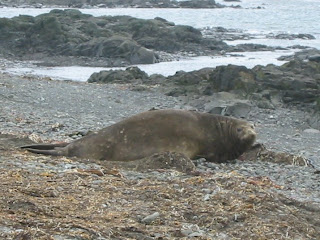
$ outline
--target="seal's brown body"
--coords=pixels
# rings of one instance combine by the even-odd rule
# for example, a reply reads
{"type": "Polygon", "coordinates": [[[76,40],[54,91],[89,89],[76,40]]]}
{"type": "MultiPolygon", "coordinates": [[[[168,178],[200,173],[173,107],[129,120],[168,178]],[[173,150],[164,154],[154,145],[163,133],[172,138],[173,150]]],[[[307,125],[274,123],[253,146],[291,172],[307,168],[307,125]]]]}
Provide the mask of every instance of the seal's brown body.
{"type": "Polygon", "coordinates": [[[227,117],[191,111],[179,110],[156,110],[141,113],[126,119],[115,124],[100,130],[96,133],[89,135],[68,144],[34,145],[22,147],[32,152],[51,155],[98,159],[100,160],[121,161],[129,161],[144,158],[156,153],[167,152],[173,152],[182,153],[192,159],[199,157],[203,157],[210,161],[215,161],[219,162],[237,158],[244,152],[254,143],[256,135],[251,124],[245,121],[227,117]]]}

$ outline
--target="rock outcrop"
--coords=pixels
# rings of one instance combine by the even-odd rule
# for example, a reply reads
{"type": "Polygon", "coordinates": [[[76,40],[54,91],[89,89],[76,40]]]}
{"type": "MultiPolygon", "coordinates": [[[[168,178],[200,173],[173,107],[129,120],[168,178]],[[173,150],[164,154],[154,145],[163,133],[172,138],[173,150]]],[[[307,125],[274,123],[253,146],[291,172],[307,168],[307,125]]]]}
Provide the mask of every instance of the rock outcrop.
{"type": "Polygon", "coordinates": [[[107,62],[104,66],[122,66],[132,64],[151,64],[158,61],[158,56],[155,51],[162,51],[172,53],[179,51],[193,52],[199,49],[211,51],[214,50],[219,51],[227,45],[215,40],[204,40],[200,31],[190,26],[176,25],[161,18],[157,18],[150,20],[139,19],[128,16],[110,16],[94,17],[88,14],[83,14],[78,10],[69,9],[65,10],[53,10],[49,13],[40,15],[35,17],[27,16],[22,16],[11,18],[0,18],[0,53],[6,56],[11,55],[25,59],[34,59],[41,60],[42,57],[65,56],[83,57],[89,59],[101,59],[107,62]]]}
{"type": "MultiPolygon", "coordinates": [[[[163,88],[167,95],[176,97],[181,96],[195,97],[196,96],[211,96],[218,93],[228,92],[243,99],[252,100],[259,108],[273,109],[276,104],[286,104],[299,106],[311,110],[320,111],[320,64],[317,60],[317,54],[307,56],[311,60],[293,60],[280,66],[271,65],[263,66],[259,65],[251,69],[242,66],[230,65],[213,68],[206,68],[196,71],[189,72],[179,71],[175,75],[167,77],[160,75],[154,75],[151,77],[144,73],[139,75],[138,79],[143,79],[143,84],[158,84],[163,88]]],[[[136,83],[136,77],[131,74],[131,68],[125,71],[117,72],[113,71],[96,73],[88,80],[93,83],[92,79],[104,79],[99,82],[118,82],[118,79],[127,79],[123,82],[131,81],[136,83]],[[108,80],[111,76],[114,80],[108,80]]],[[[223,112],[232,112],[240,106],[232,107],[226,105],[224,109],[220,109],[221,106],[212,106],[206,111],[223,112]],[[215,107],[219,107],[218,111],[215,107]]],[[[251,106],[244,106],[244,112],[251,106]]],[[[134,72],[139,72],[135,67],[134,72]]],[[[203,109],[206,108],[204,104],[203,109]]]]}

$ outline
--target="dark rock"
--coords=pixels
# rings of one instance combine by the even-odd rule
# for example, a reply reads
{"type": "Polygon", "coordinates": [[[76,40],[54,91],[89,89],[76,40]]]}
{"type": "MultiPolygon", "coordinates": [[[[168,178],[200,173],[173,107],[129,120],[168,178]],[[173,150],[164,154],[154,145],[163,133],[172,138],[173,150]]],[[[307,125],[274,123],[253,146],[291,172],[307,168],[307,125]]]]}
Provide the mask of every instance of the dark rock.
{"type": "Polygon", "coordinates": [[[156,19],[147,21],[139,19],[133,19],[127,22],[126,21],[124,28],[127,28],[132,35],[132,38],[138,42],[141,45],[150,49],[154,49],[169,52],[173,52],[185,48],[184,43],[192,43],[201,44],[202,36],[200,31],[192,27],[188,26],[184,26],[178,25],[173,27],[171,23],[162,20],[156,19]]]}
{"type": "Polygon", "coordinates": [[[304,39],[308,40],[315,39],[315,37],[313,35],[309,34],[281,34],[273,35],[275,34],[270,34],[266,36],[268,37],[266,38],[282,39],[294,40],[295,39],[304,39]]]}
{"type": "Polygon", "coordinates": [[[154,83],[159,84],[160,82],[160,84],[164,82],[166,78],[166,77],[160,74],[153,74],[149,76],[149,81],[150,83],[154,83]]]}
{"type": "Polygon", "coordinates": [[[278,60],[291,61],[295,60],[302,61],[306,60],[315,61],[317,62],[317,56],[320,56],[320,50],[313,48],[307,48],[301,51],[295,52],[295,54],[294,55],[284,56],[279,57],[278,60]]]}
{"type": "MultiPolygon", "coordinates": [[[[210,90],[212,94],[216,92],[232,92],[249,99],[255,102],[258,107],[266,109],[273,109],[276,105],[281,103],[299,105],[300,107],[312,109],[320,111],[320,64],[315,61],[310,61],[306,60],[302,61],[294,60],[280,66],[276,66],[271,64],[266,66],[257,66],[252,69],[245,68],[247,67],[230,65],[226,66],[220,66],[214,69],[209,72],[209,78],[199,77],[200,75],[195,71],[188,76],[182,77],[187,81],[182,83],[195,84],[193,91],[190,91],[192,85],[183,88],[184,95],[195,94],[194,88],[197,88],[199,94],[204,95],[205,92],[210,90]],[[191,76],[197,76],[196,82],[191,76]],[[191,77],[192,81],[187,78],[191,77]]],[[[212,108],[212,112],[221,111],[212,108]]],[[[206,110],[211,111],[211,109],[206,110]]]]}
{"type": "Polygon", "coordinates": [[[184,86],[189,85],[195,85],[199,83],[202,79],[198,77],[197,71],[191,72],[178,71],[175,75],[167,77],[170,82],[174,82],[176,85],[180,85],[184,86]]]}
{"type": "Polygon", "coordinates": [[[117,70],[101,71],[98,73],[93,73],[88,80],[89,83],[97,82],[98,83],[130,83],[140,81],[140,82],[145,81],[148,79],[148,75],[143,71],[136,67],[130,67],[125,70],[117,70]]]}
{"type": "Polygon", "coordinates": [[[166,95],[171,96],[177,96],[186,95],[187,93],[202,94],[210,95],[210,94],[207,88],[208,84],[209,76],[211,72],[214,69],[210,68],[203,68],[203,69],[196,71],[187,72],[181,71],[176,72],[176,74],[172,76],[167,77],[164,82],[167,86],[171,86],[171,87],[170,91],[166,93],[166,95]]]}
{"type": "Polygon", "coordinates": [[[164,19],[160,17],[155,17],[154,19],[159,21],[165,23],[170,26],[175,26],[175,23],[174,22],[170,22],[165,19],[164,19]]]}
{"type": "MultiPolygon", "coordinates": [[[[212,100],[201,101],[196,104],[198,109],[203,109],[208,112],[222,114],[231,115],[237,117],[246,117],[250,110],[250,105],[244,104],[234,104],[236,98],[241,99],[250,99],[257,107],[265,109],[272,109],[281,104],[285,104],[294,105],[316,111],[320,111],[320,65],[317,61],[300,60],[294,60],[279,66],[270,64],[266,66],[257,66],[251,69],[241,66],[230,65],[226,66],[219,66],[215,68],[206,68],[196,71],[189,72],[179,71],[175,75],[167,77],[160,75],[153,75],[150,77],[145,73],[136,68],[133,75],[132,70],[128,69],[124,71],[119,70],[115,71],[103,71],[98,74],[96,73],[90,77],[89,82],[103,82],[136,83],[151,84],[161,86],[161,91],[164,91],[166,95],[175,97],[182,96],[190,99],[203,98],[214,98],[217,93],[226,92],[235,96],[222,104],[218,103],[211,106],[206,104],[212,100]]],[[[143,86],[143,90],[147,89],[143,86]]]]}
{"type": "Polygon", "coordinates": [[[240,52],[255,51],[264,51],[273,50],[274,48],[275,47],[270,47],[266,45],[261,44],[257,44],[250,43],[246,44],[239,44],[231,48],[230,51],[240,52]]]}
{"type": "Polygon", "coordinates": [[[227,50],[231,49],[228,45],[219,39],[220,40],[210,39],[204,39],[202,42],[204,46],[206,46],[208,49],[213,50],[219,51],[223,50],[227,50]]]}
{"type": "Polygon", "coordinates": [[[183,8],[215,8],[222,7],[222,5],[218,4],[213,0],[201,0],[193,1],[189,0],[191,1],[179,1],[179,6],[183,8]]]}
{"type": "Polygon", "coordinates": [[[273,65],[269,65],[265,67],[258,66],[253,69],[257,75],[256,79],[259,84],[266,89],[273,89],[277,90],[281,97],[284,103],[312,103],[316,102],[320,93],[319,83],[320,69],[320,64],[315,62],[307,61],[291,61],[279,67],[273,65]]]}
{"type": "Polygon", "coordinates": [[[310,61],[314,61],[320,63],[320,55],[312,55],[314,56],[309,56],[308,59],[310,61]]]}
{"type": "Polygon", "coordinates": [[[213,89],[217,91],[240,91],[246,94],[253,92],[256,84],[255,81],[255,73],[251,70],[243,66],[230,65],[226,66],[219,66],[210,74],[209,81],[213,89]]]}

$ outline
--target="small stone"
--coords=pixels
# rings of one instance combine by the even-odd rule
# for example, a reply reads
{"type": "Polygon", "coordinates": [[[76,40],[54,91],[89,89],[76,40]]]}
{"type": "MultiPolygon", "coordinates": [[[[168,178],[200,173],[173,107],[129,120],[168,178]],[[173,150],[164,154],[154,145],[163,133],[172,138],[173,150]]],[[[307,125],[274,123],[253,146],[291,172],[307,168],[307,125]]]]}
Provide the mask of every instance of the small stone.
{"type": "Polygon", "coordinates": [[[207,194],[208,194],[212,193],[212,190],[210,189],[202,189],[203,192],[207,194]]]}
{"type": "Polygon", "coordinates": [[[152,214],[148,216],[147,216],[141,220],[142,223],[149,224],[153,222],[154,220],[160,216],[159,212],[156,212],[152,214]]]}
{"type": "Polygon", "coordinates": [[[191,229],[187,229],[185,230],[181,230],[181,234],[184,236],[190,236],[188,235],[192,234],[193,231],[191,229]]]}
{"type": "Polygon", "coordinates": [[[210,194],[206,194],[204,197],[204,201],[208,201],[211,197],[211,195],[210,194]]]}
{"type": "Polygon", "coordinates": [[[200,237],[204,235],[200,232],[194,232],[190,234],[189,233],[188,237],[200,237]]]}
{"type": "Polygon", "coordinates": [[[310,133],[319,134],[320,132],[320,130],[314,129],[306,129],[302,132],[306,133],[310,133]]]}

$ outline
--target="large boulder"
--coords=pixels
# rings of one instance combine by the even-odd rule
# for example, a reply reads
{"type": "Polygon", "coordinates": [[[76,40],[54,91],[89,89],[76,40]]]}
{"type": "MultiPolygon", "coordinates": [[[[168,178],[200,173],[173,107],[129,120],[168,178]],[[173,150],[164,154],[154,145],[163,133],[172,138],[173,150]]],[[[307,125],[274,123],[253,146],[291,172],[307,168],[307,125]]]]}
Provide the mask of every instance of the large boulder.
{"type": "Polygon", "coordinates": [[[213,68],[204,68],[199,70],[190,72],[180,71],[177,72],[173,75],[168,77],[164,80],[161,82],[165,82],[166,86],[170,86],[170,90],[168,91],[167,91],[166,95],[171,96],[177,96],[193,94],[201,95],[202,94],[211,95],[212,92],[208,91],[205,93],[207,88],[209,76],[210,74],[213,70],[213,68]]]}
{"type": "Polygon", "coordinates": [[[293,60],[279,67],[274,65],[269,65],[265,67],[261,66],[256,66],[253,70],[256,74],[256,79],[259,84],[265,89],[272,89],[277,90],[281,97],[284,103],[313,103],[317,105],[318,100],[320,95],[320,64],[316,62],[312,61],[305,61],[293,60]]]}
{"type": "Polygon", "coordinates": [[[251,70],[243,66],[230,65],[226,66],[219,66],[210,74],[209,81],[213,89],[219,92],[224,91],[237,91],[242,92],[248,94],[254,91],[255,87],[256,89],[255,73],[251,70]]]}

